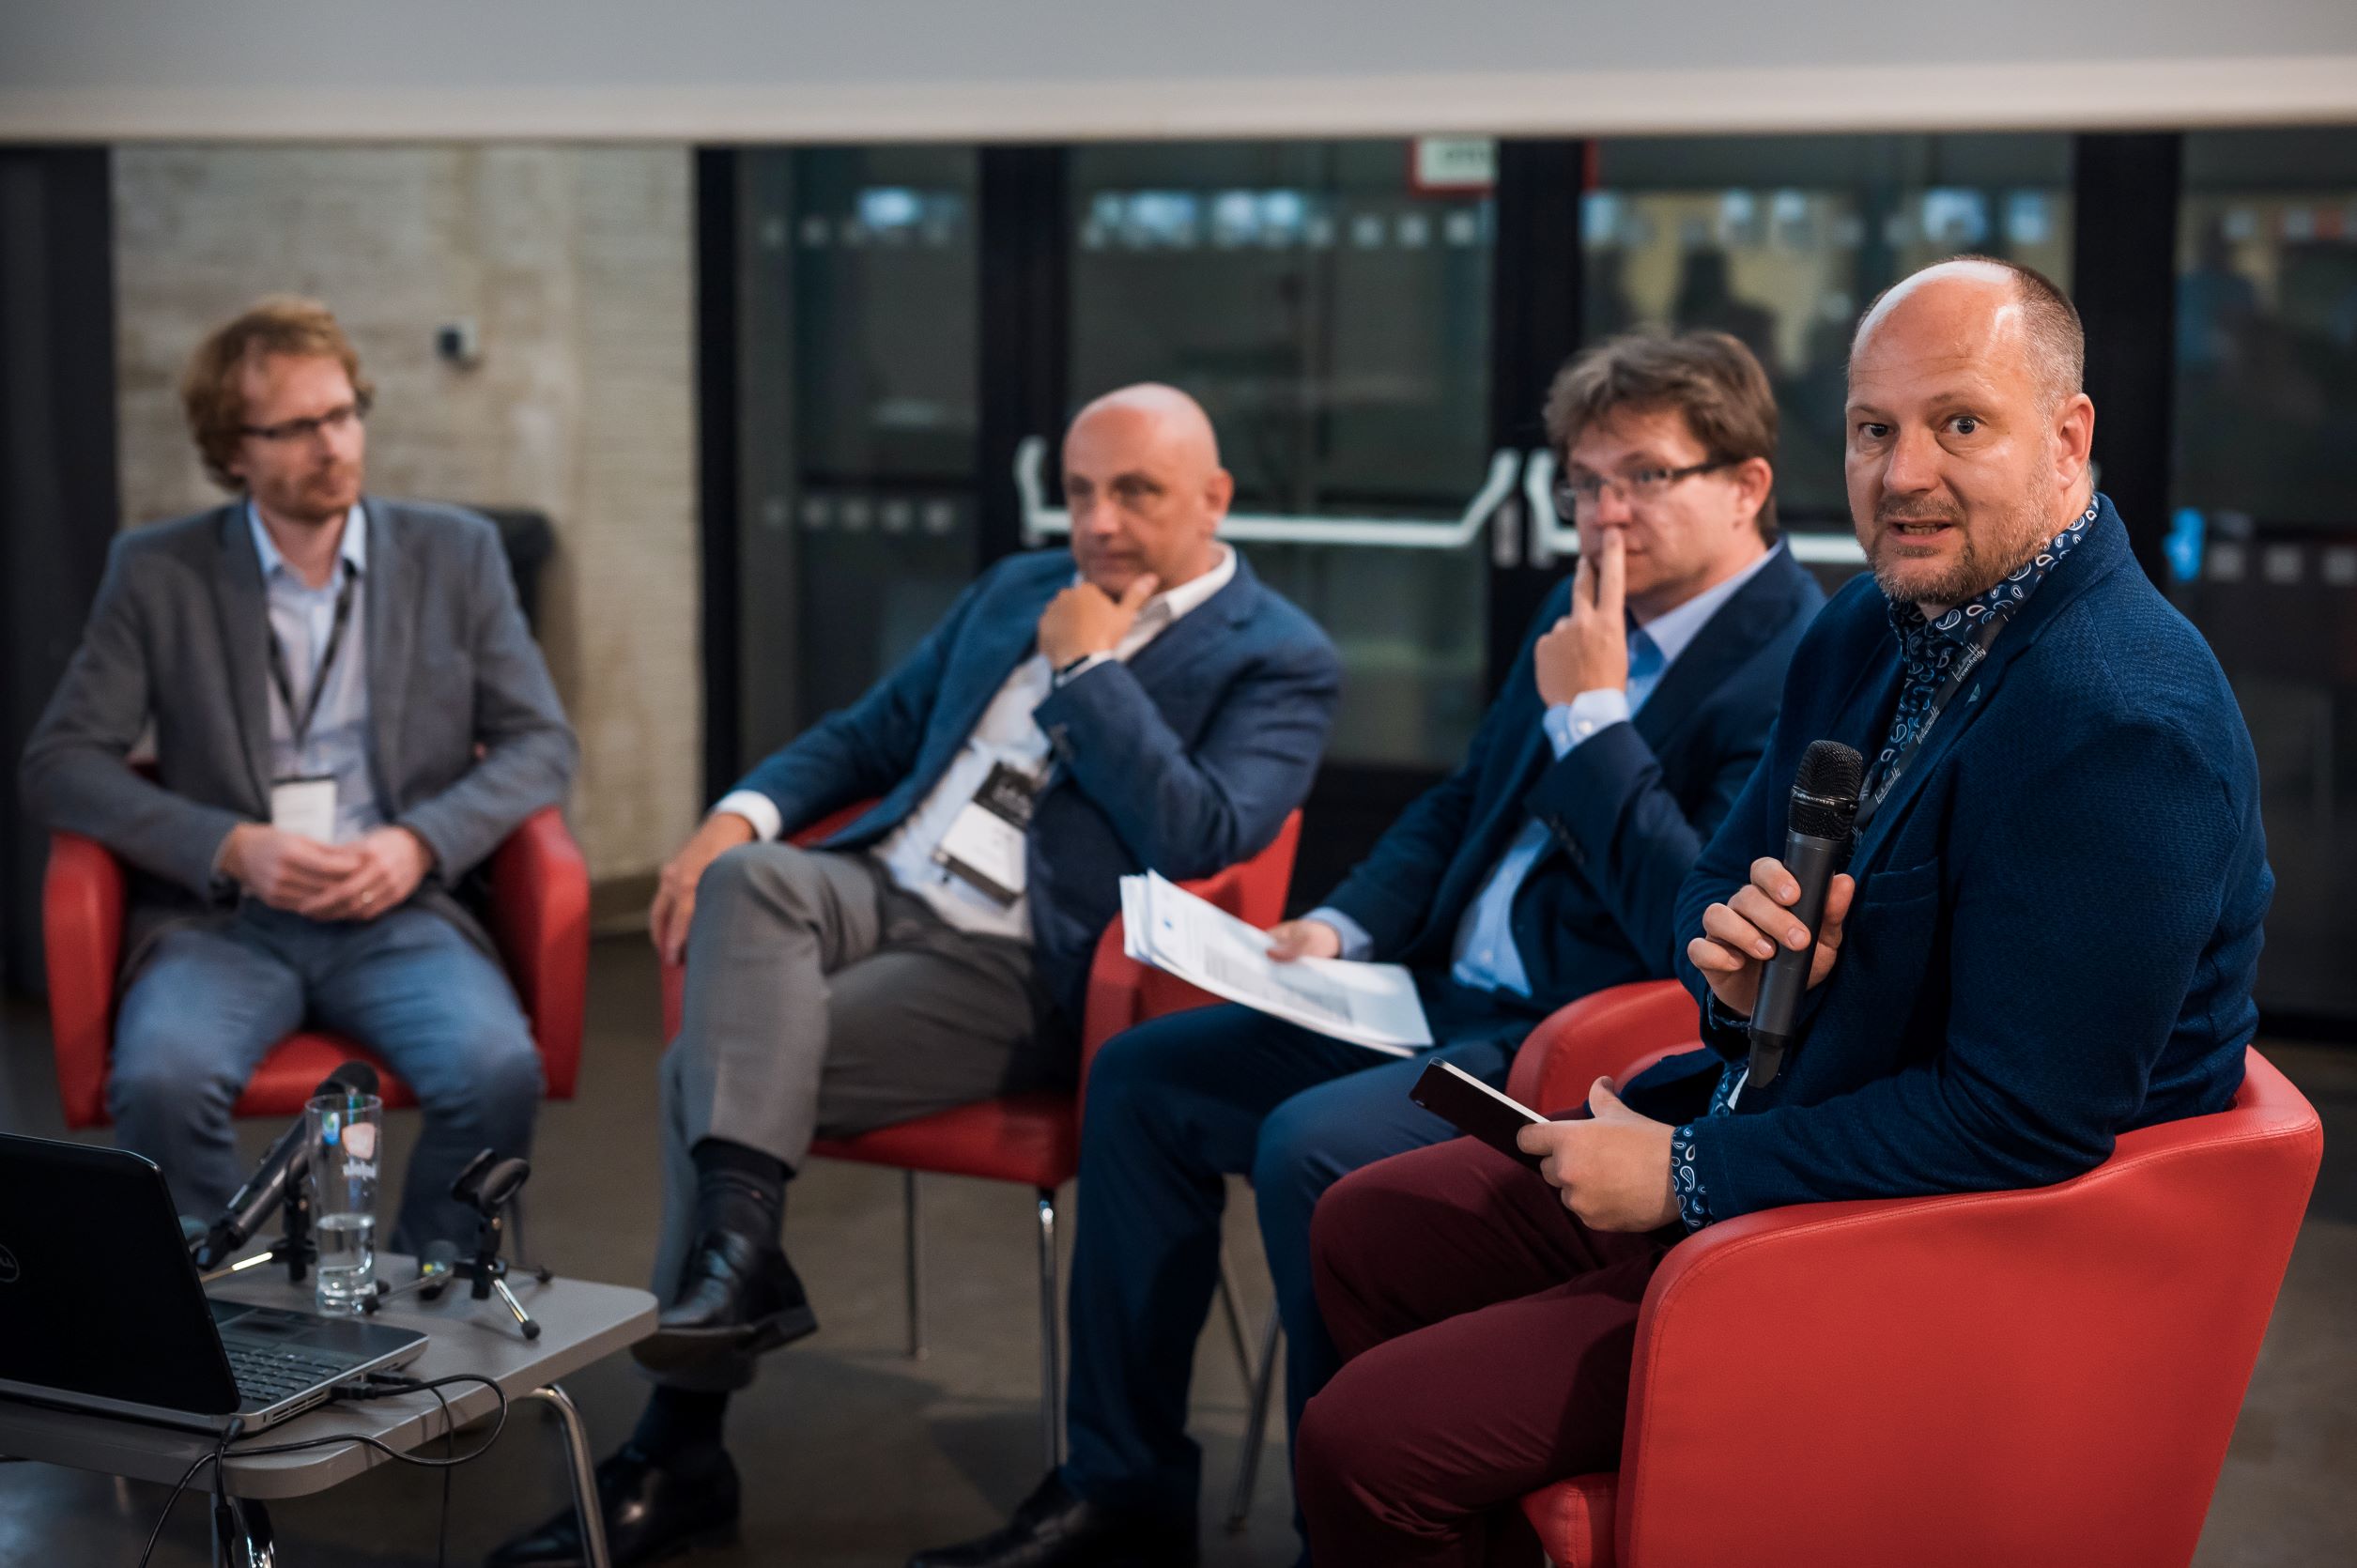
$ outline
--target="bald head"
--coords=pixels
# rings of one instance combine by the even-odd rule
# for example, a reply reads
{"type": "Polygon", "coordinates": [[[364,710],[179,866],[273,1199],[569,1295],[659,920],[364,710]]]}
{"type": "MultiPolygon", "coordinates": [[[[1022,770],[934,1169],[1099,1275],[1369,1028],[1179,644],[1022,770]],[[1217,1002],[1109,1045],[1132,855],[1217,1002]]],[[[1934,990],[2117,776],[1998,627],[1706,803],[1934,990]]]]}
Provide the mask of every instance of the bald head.
{"type": "Polygon", "coordinates": [[[2080,390],[2082,340],[2075,312],[2053,285],[2034,271],[1988,258],[1962,256],[1918,271],[1878,297],[1860,322],[1850,355],[1844,469],[1855,527],[1885,592],[1932,609],[1981,593],[2027,561],[2087,502],[2094,407],[2080,390]]]}
{"type": "Polygon", "coordinates": [[[1143,383],[1116,390],[1092,400],[1074,417],[1064,442],[1064,489],[1072,525],[1071,548],[1083,577],[1117,597],[1140,575],[1151,573],[1162,590],[1171,589],[1210,569],[1221,557],[1213,536],[1233,494],[1233,481],[1221,466],[1216,436],[1208,415],[1192,396],[1169,385],[1143,383]]]}
{"type": "Polygon", "coordinates": [[[1852,344],[1852,363],[1872,334],[1900,311],[1940,314],[1963,332],[1981,331],[1987,352],[2012,352],[2023,356],[2050,409],[2081,391],[2084,376],[2084,332],[2076,309],[2059,288],[2036,269],[1995,258],[1971,254],[1953,257],[1923,269],[1881,292],[1861,317],[1852,344]]]}

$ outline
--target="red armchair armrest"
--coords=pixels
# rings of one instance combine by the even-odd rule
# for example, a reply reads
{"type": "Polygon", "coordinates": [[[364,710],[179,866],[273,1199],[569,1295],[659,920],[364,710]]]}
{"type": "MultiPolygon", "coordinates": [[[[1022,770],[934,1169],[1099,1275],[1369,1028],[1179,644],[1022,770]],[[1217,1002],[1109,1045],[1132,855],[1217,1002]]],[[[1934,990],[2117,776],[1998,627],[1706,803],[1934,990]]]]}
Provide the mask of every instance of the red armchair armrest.
{"type": "Polygon", "coordinates": [[[565,1100],[575,1094],[584,1031],[589,943],[589,876],[584,858],[556,807],[532,813],[498,847],[490,864],[492,930],[542,1054],[547,1098],[565,1100]]]}
{"type": "Polygon", "coordinates": [[[1508,1095],[1533,1109],[1550,1114],[1581,1105],[1596,1077],[1610,1075],[1622,1084],[1664,1056],[1694,1046],[1700,1038],[1700,1012],[1691,996],[1673,979],[1610,987],[1562,1007],[1543,1021],[1518,1050],[1509,1076],[1508,1095]]]}
{"type": "Polygon", "coordinates": [[[120,964],[126,898],[124,869],[102,845],[83,836],[62,832],[52,835],[43,889],[43,933],[54,1050],[66,1124],[76,1129],[99,1125],[105,1119],[105,1093],[116,976],[120,964]]]}

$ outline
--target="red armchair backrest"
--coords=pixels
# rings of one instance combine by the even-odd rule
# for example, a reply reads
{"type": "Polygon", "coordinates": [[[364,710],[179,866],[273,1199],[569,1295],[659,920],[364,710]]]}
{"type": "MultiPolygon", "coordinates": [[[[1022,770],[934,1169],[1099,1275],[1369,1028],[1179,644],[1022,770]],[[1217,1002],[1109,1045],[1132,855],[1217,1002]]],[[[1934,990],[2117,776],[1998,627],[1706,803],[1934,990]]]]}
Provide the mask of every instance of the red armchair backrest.
{"type": "Polygon", "coordinates": [[[1506,1092],[1523,1104],[1548,1115],[1582,1105],[1595,1078],[1610,1075],[1622,1084],[1665,1054],[1692,1047],[1699,1039],[1700,1021],[1698,1006],[1678,981],[1663,980],[1608,988],[1565,1006],[1545,1019],[1517,1050],[1506,1092]]]}

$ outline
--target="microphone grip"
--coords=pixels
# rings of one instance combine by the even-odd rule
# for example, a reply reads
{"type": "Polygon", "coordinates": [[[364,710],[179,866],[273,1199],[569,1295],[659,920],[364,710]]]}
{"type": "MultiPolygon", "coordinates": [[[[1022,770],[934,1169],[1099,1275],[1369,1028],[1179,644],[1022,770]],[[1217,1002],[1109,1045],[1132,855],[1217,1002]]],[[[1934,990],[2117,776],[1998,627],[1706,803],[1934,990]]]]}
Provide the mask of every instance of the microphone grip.
{"type": "MultiPolygon", "coordinates": [[[[1789,912],[1810,933],[1806,947],[1796,950],[1779,943],[1776,954],[1767,963],[1752,1015],[1750,1032],[1755,1042],[1771,1045],[1779,1056],[1792,1034],[1801,1000],[1805,994],[1829,886],[1846,850],[1844,841],[1788,831],[1781,860],[1798,885],[1799,897],[1789,912]]],[[[1763,1083],[1775,1074],[1771,1065],[1764,1077],[1755,1069],[1754,1077],[1763,1083]]]]}

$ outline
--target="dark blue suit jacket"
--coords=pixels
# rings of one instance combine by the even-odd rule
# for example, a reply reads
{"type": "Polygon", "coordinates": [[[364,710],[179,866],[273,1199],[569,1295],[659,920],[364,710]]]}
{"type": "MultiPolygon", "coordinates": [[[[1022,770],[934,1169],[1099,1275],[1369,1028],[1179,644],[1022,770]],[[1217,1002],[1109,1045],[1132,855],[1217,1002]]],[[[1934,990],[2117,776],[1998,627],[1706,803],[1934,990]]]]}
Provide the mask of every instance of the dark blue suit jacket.
{"type": "MultiPolygon", "coordinates": [[[[2265,859],[2255,753],[2233,694],[2210,648],[2137,568],[2117,513],[2100,497],[2098,520],[2024,605],[1856,843],[1851,869],[1860,882],[1835,968],[1808,999],[1784,1070],[1770,1086],[1744,1088],[1735,1115],[1697,1124],[1696,1165],[1713,1219],[1796,1202],[2018,1188],[2055,1182],[2099,1164],[2121,1130],[2227,1106],[2257,1017],[2250,992],[2273,882],[2265,859]]],[[[1679,932],[1698,933],[1703,909],[1742,885],[1754,857],[1781,853],[1792,781],[1809,743],[1836,738],[1872,759],[1881,747],[1897,699],[1900,660],[1884,594],[1863,575],[1835,597],[1795,655],[1769,752],[1678,899],[1679,932]]],[[[1631,1084],[1626,1099],[1645,1113],[1678,1120],[1700,1112],[1719,1061],[1707,1051],[1670,1060],[1631,1084]]],[[[1710,1043],[1732,1058],[1747,1049],[1740,1029],[1721,1029],[1710,1043]]],[[[1680,974],[1700,998],[1708,993],[1681,949],[1680,974]]]]}
{"type": "MultiPolygon", "coordinates": [[[[1150,868],[1176,881],[1206,876],[1264,849],[1309,792],[1339,695],[1340,663],[1323,630],[1286,599],[1259,583],[1239,552],[1234,579],[1145,646],[1129,663],[1101,663],[1053,692],[1035,712],[1057,760],[1035,808],[1027,853],[1029,909],[1040,972],[1071,1021],[1078,1022],[1093,945],[1118,908],[1117,877],[1150,868]]],[[[913,653],[851,707],[830,715],[754,768],[737,787],[760,792],[777,804],[788,833],[859,799],[882,798],[822,847],[853,851],[877,842],[909,815],[943,776],[1009,675],[1036,651],[1036,623],[1051,598],[1073,578],[1071,555],[1059,549],[1017,555],[995,564],[963,593],[913,653]]]]}
{"type": "Polygon", "coordinates": [[[1787,662],[1824,598],[1813,579],[1782,547],[1718,611],[1671,666],[1631,723],[1608,727],[1558,761],[1545,734],[1532,653],[1536,639],[1569,609],[1570,581],[1559,585],[1536,616],[1506,684],[1485,716],[1464,764],[1410,806],[1326,903],[1355,919],[1373,939],[1373,958],[1446,972],[1459,922],[1493,868],[1533,815],[1548,823],[1554,842],[1516,894],[1512,928],[1532,988],[1531,1008],[1543,1012],[1608,986],[1670,975],[1674,897],[1707,838],[1749,776],[1769,732],[1787,662]]]}

